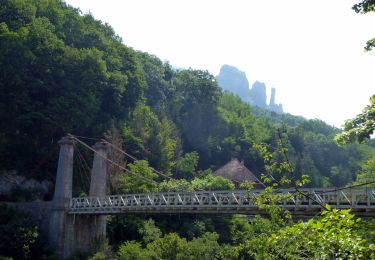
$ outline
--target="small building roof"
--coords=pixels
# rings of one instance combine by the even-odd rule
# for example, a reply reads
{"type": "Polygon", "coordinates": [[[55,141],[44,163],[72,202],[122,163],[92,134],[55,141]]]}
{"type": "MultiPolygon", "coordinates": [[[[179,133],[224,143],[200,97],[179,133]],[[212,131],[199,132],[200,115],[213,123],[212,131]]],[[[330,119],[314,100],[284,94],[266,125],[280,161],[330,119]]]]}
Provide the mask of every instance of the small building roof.
{"type": "Polygon", "coordinates": [[[216,176],[220,176],[228,179],[234,182],[238,188],[241,182],[248,181],[255,182],[255,188],[260,188],[264,187],[264,184],[245,166],[242,161],[241,163],[238,159],[234,158],[226,164],[217,170],[213,173],[216,176]]]}

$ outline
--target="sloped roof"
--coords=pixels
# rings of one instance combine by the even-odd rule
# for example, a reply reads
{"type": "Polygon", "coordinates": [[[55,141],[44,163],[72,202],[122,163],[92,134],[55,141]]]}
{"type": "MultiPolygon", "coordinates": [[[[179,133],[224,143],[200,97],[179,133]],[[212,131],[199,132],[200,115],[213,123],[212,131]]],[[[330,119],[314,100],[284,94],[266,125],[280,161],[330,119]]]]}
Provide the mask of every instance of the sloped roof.
{"type": "Polygon", "coordinates": [[[237,159],[233,159],[213,173],[214,175],[223,177],[235,182],[237,184],[239,184],[247,180],[248,181],[255,182],[261,184],[261,186],[264,186],[262,182],[242,163],[237,159]]]}

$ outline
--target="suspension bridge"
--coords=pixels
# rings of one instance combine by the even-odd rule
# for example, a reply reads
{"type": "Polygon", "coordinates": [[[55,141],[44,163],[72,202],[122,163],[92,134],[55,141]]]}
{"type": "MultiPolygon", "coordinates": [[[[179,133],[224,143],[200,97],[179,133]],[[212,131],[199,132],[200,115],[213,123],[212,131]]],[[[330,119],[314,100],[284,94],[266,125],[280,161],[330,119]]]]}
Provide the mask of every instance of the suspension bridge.
{"type": "MultiPolygon", "coordinates": [[[[130,174],[135,174],[122,165],[113,161],[106,156],[109,148],[120,150],[122,149],[103,140],[97,143],[92,147],[85,143],[76,136],[69,135],[59,140],[60,150],[53,203],[49,225],[51,243],[57,251],[60,258],[64,259],[79,251],[88,251],[92,246],[93,242],[105,238],[106,228],[106,216],[120,214],[212,214],[216,215],[229,214],[263,215],[266,213],[258,207],[256,201],[262,190],[254,190],[250,191],[242,190],[210,191],[150,193],[107,195],[107,164],[112,164],[130,174]],[[95,154],[92,164],[89,196],[72,198],[73,174],[73,163],[74,147],[75,143],[80,143],[95,154]]],[[[278,203],[281,208],[288,209],[296,218],[313,216],[317,214],[328,204],[333,208],[346,209],[351,209],[356,215],[364,217],[375,217],[375,188],[351,187],[338,189],[281,189],[276,192],[285,198],[278,203]]],[[[172,178],[157,171],[155,171],[160,175],[166,178],[172,178]]],[[[146,177],[136,175],[140,178],[148,179],[146,177]]]]}
{"type": "MultiPolygon", "coordinates": [[[[198,213],[203,214],[248,214],[246,215],[265,214],[259,208],[255,202],[257,197],[263,190],[255,190],[248,192],[245,190],[232,190],[228,191],[212,191],[178,192],[152,193],[136,194],[111,195],[100,197],[87,197],[71,198],[70,205],[67,214],[102,214],[106,215],[121,214],[132,214],[143,213],[154,214],[161,213],[166,214],[181,213],[194,214],[198,213]]],[[[291,189],[284,189],[277,192],[284,195],[285,199],[278,203],[279,207],[290,210],[292,214],[309,217],[314,215],[322,209],[322,205],[329,204],[332,208],[346,209],[350,208],[355,214],[363,216],[375,216],[375,189],[353,189],[349,191],[332,191],[328,189],[300,189],[307,196],[302,196],[291,189]]]]}

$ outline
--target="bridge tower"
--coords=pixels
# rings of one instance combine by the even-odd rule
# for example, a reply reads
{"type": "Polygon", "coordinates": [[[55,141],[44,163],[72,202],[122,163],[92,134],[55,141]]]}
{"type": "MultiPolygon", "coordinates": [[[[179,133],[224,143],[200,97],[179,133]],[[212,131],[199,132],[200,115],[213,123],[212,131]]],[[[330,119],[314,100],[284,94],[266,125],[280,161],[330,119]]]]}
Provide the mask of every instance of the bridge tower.
{"type": "MultiPolygon", "coordinates": [[[[53,207],[50,220],[49,235],[50,243],[55,249],[60,259],[65,259],[77,252],[88,252],[98,246],[102,243],[106,233],[106,216],[98,215],[81,215],[77,216],[66,213],[70,206],[70,201],[72,197],[73,177],[74,138],[68,136],[63,138],[59,141],[60,149],[55,188],[54,197],[52,203],[53,207]]],[[[91,171],[91,178],[89,196],[105,196],[107,189],[107,165],[106,161],[107,155],[107,145],[103,142],[98,142],[93,147],[95,150],[92,170],[91,171]]]]}

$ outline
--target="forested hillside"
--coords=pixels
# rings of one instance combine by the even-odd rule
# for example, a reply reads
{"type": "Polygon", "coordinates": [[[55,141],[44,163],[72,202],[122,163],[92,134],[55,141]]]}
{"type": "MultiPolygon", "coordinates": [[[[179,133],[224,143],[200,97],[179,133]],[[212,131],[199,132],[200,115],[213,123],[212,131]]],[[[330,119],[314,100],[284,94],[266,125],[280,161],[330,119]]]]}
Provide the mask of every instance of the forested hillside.
{"type": "MultiPolygon", "coordinates": [[[[3,1],[0,11],[0,90],[0,136],[0,166],[2,170],[15,170],[27,176],[65,133],[99,138],[114,125],[121,134],[124,149],[138,158],[147,160],[151,166],[168,174],[177,174],[179,162],[189,160],[198,167],[190,168],[190,177],[208,168],[215,170],[233,158],[243,160],[246,166],[258,175],[264,170],[264,164],[253,145],[263,143],[269,144],[272,150],[278,140],[277,129],[282,130],[297,176],[304,172],[312,177],[311,186],[342,186],[354,181],[363,161],[367,159],[372,150],[369,146],[352,145],[344,147],[337,146],[332,137],[340,131],[319,120],[307,120],[289,115],[279,115],[251,107],[232,94],[222,92],[216,83],[215,78],[206,71],[194,70],[174,70],[171,66],[152,55],[133,50],[127,46],[108,24],[104,24],[88,14],[83,15],[77,10],[68,6],[62,1],[3,1]]],[[[30,177],[54,180],[56,163],[56,153],[30,177]]]]}
{"type": "MultiPolygon", "coordinates": [[[[0,0],[0,176],[11,170],[29,178],[54,181],[57,163],[58,140],[67,133],[93,138],[105,138],[115,143],[140,161],[116,158],[135,173],[157,181],[158,185],[137,179],[136,175],[127,175],[111,169],[111,192],[140,192],[203,189],[234,189],[234,184],[211,173],[235,157],[259,177],[270,169],[259,147],[265,148],[272,166],[283,165],[286,152],[291,173],[296,180],[307,174],[311,181],[307,185],[311,187],[342,187],[349,184],[367,182],[374,168],[375,143],[371,140],[363,144],[337,145],[333,137],[341,131],[318,119],[308,120],[288,114],[279,114],[251,106],[236,96],[219,88],[214,76],[203,70],[177,70],[157,57],[128,47],[109,25],[97,20],[90,14],[84,14],[59,0],[0,0]],[[165,181],[152,171],[150,166],[178,181],[165,181]]],[[[289,259],[296,254],[308,258],[330,259],[338,257],[345,259],[370,257],[373,247],[367,246],[374,241],[373,234],[364,232],[364,227],[347,211],[328,210],[322,218],[296,224],[291,223],[290,216],[273,207],[265,208],[271,212],[269,220],[257,216],[250,221],[242,216],[214,217],[174,217],[166,216],[154,218],[122,216],[111,217],[108,227],[108,240],[113,249],[104,248],[91,259],[289,259]],[[369,240],[362,239],[365,233],[369,240]],[[287,247],[283,241],[289,241],[287,247]]],[[[2,205],[1,211],[0,234],[7,239],[0,243],[0,255],[11,256],[21,259],[47,259],[48,250],[39,250],[42,244],[36,227],[27,221],[28,217],[2,205]]],[[[87,184],[80,174],[79,164],[75,164],[75,195],[87,193],[87,184]]],[[[82,150],[81,159],[90,160],[90,154],[82,150]]],[[[33,199],[28,193],[21,200],[33,199]]],[[[17,201],[19,197],[6,198],[17,201]]]]}

